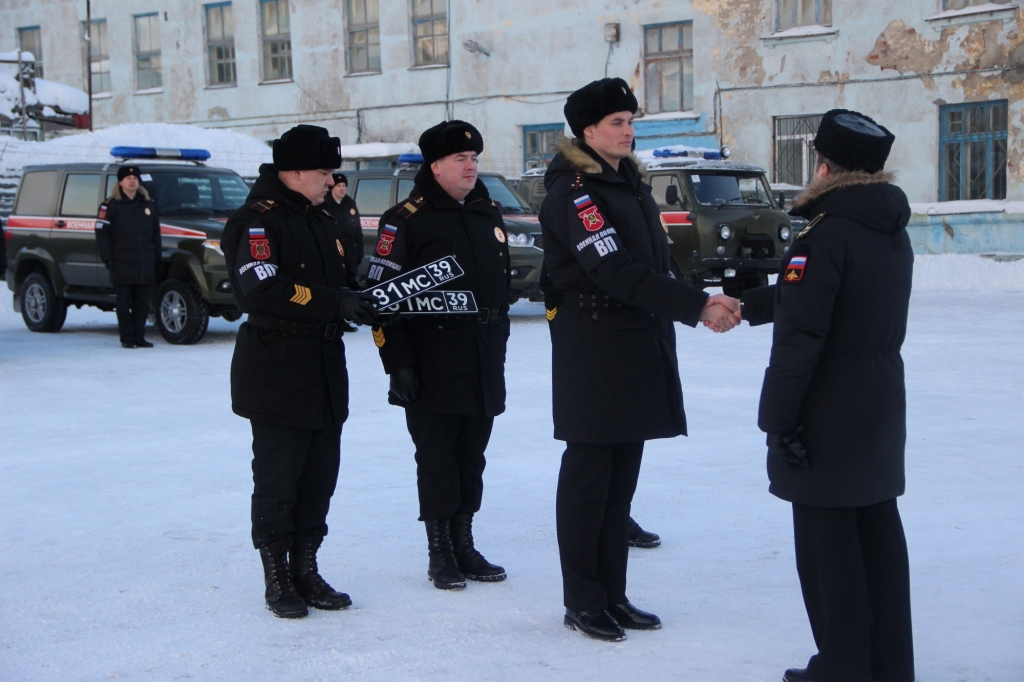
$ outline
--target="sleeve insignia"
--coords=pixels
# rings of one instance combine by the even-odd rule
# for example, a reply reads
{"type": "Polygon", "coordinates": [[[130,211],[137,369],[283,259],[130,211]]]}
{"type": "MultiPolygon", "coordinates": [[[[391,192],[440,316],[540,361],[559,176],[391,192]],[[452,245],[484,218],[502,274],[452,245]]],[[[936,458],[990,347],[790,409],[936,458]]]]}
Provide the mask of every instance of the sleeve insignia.
{"type": "Polygon", "coordinates": [[[557,307],[545,311],[546,317],[549,322],[552,322],[555,318],[559,309],[557,307]]]}
{"type": "Polygon", "coordinates": [[[107,213],[107,204],[101,204],[99,208],[98,217],[97,215],[98,220],[105,220],[107,213]]]}
{"type": "Polygon", "coordinates": [[[795,239],[798,239],[804,236],[810,232],[822,219],[826,217],[826,213],[822,213],[817,216],[806,225],[800,232],[795,239]]]}
{"type": "Polygon", "coordinates": [[[385,337],[384,333],[383,328],[379,328],[372,331],[373,339],[375,344],[379,349],[385,345],[385,337]]]}
{"type": "Polygon", "coordinates": [[[785,283],[794,284],[801,282],[807,265],[808,260],[807,256],[799,255],[801,256],[793,256],[790,260],[786,268],[785,273],[782,278],[785,283]]]}
{"type": "Polygon", "coordinates": [[[266,260],[270,258],[271,254],[269,241],[266,237],[264,227],[249,227],[249,233],[250,253],[253,258],[259,260],[266,260]]]}
{"type": "Polygon", "coordinates": [[[376,248],[376,252],[383,256],[389,255],[397,233],[397,227],[390,225],[385,225],[381,233],[379,242],[376,248]]]}
{"type": "Polygon", "coordinates": [[[408,218],[420,209],[426,200],[423,196],[414,196],[401,207],[397,212],[400,217],[404,219],[408,218]]]}
{"type": "Polygon", "coordinates": [[[597,207],[592,205],[578,214],[581,219],[586,230],[592,232],[598,231],[604,226],[605,222],[597,207]]]}
{"type": "Polygon", "coordinates": [[[291,297],[290,301],[304,306],[310,302],[312,298],[312,296],[310,289],[304,286],[298,284],[294,284],[295,294],[291,297]]]}

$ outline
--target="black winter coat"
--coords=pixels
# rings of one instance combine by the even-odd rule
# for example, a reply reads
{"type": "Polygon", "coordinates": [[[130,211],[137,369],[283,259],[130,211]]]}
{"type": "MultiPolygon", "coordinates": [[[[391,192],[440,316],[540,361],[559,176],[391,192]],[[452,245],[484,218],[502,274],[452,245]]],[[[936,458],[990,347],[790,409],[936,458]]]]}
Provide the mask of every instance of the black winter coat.
{"type": "Polygon", "coordinates": [[[363,240],[360,216],[355,202],[350,196],[346,195],[341,202],[336,202],[329,192],[323,204],[325,209],[333,216],[338,223],[343,235],[342,241],[349,270],[355,274],[364,257],[363,248],[363,240]]]}
{"type": "Polygon", "coordinates": [[[417,401],[406,403],[389,394],[390,403],[427,412],[471,416],[495,416],[504,412],[506,395],[504,368],[509,327],[510,259],[501,212],[480,180],[461,205],[436,183],[428,166],[422,166],[409,199],[385,212],[380,219],[377,245],[370,259],[366,288],[448,255],[454,257],[466,274],[444,285],[440,289],[472,291],[481,312],[488,308],[497,319],[481,324],[475,316],[426,315],[403,317],[374,328],[374,335],[386,373],[414,365],[420,385],[417,401]]]}
{"type": "Polygon", "coordinates": [[[221,241],[232,289],[240,309],[252,316],[299,323],[306,330],[320,330],[316,335],[287,333],[256,326],[247,321],[239,328],[231,368],[232,411],[245,418],[301,428],[320,429],[334,422],[343,423],[348,416],[348,381],[344,347],[339,334],[328,340],[322,327],[339,320],[339,290],[356,285],[342,252],[341,232],[335,220],[320,206],[313,206],[304,196],[288,189],[278,178],[276,167],[265,163],[244,205],[227,222],[221,241]]]}
{"type": "Polygon", "coordinates": [[[100,259],[109,267],[111,284],[154,284],[156,277],[156,271],[162,255],[160,221],[155,202],[151,200],[145,188],[140,186],[133,200],[124,196],[119,185],[115,185],[113,195],[100,205],[96,223],[96,242],[100,259]]]}
{"type": "Polygon", "coordinates": [[[676,352],[673,320],[695,327],[708,295],[671,276],[669,245],[657,206],[632,159],[622,159],[618,173],[583,144],[564,143],[544,176],[548,193],[539,212],[544,238],[544,265],[556,296],[546,301],[551,322],[554,437],[559,440],[590,443],[628,443],[687,434],[676,352]]]}
{"type": "Polygon", "coordinates": [[[744,293],[744,315],[752,325],[774,321],[772,352],[763,385],[757,425],[766,433],[788,433],[801,426],[811,467],[789,469],[768,456],[769,491],[787,501],[822,507],[855,507],[875,504],[902,495],[905,487],[904,458],[906,419],[904,371],[901,349],[905,337],[914,257],[905,227],[911,214],[904,192],[888,182],[889,174],[858,174],[839,178],[806,196],[791,213],[816,221],[794,244],[781,269],[778,284],[744,293]]]}

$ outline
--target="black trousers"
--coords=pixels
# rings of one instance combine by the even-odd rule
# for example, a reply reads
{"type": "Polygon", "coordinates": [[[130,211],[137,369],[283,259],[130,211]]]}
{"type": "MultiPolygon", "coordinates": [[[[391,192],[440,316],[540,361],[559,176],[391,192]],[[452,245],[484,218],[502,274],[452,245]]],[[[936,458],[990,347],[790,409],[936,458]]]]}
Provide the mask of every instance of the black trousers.
{"type": "Polygon", "coordinates": [[[914,672],[908,556],[905,538],[896,499],[873,505],[856,508],[822,508],[793,503],[796,560],[804,600],[813,634],[819,653],[811,658],[807,667],[810,679],[822,682],[914,682],[914,672]]]}
{"type": "Polygon", "coordinates": [[[120,339],[122,343],[134,343],[144,339],[144,331],[150,308],[149,304],[152,293],[152,285],[146,284],[116,284],[114,287],[116,299],[115,301],[120,339]]]}
{"type": "Polygon", "coordinates": [[[598,611],[626,601],[626,579],[628,555],[628,523],[631,503],[636,487],[645,443],[611,444],[586,444],[569,442],[563,455],[559,475],[556,500],[556,526],[563,583],[564,605],[572,611],[598,611]]]}
{"type": "Polygon", "coordinates": [[[457,514],[473,514],[480,510],[483,488],[482,476],[486,463],[484,453],[493,427],[493,417],[482,417],[436,414],[406,408],[407,426],[416,449],[415,456],[421,521],[445,519],[457,514]]]}
{"type": "Polygon", "coordinates": [[[298,543],[310,537],[324,537],[328,531],[326,519],[339,472],[341,426],[337,424],[318,430],[304,429],[251,420],[253,451],[252,539],[256,548],[271,541],[286,539],[298,543]]]}

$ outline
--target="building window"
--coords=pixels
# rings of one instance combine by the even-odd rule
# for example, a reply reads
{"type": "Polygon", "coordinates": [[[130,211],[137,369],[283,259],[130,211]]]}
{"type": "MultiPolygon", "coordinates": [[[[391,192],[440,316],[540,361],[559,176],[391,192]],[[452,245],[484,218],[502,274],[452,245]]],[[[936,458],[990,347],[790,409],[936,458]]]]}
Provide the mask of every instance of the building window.
{"type": "Polygon", "coordinates": [[[987,199],[1006,199],[1007,177],[1007,127],[1008,101],[1000,101],[942,106],[940,113],[940,164],[941,168],[940,201],[987,199]]]}
{"type": "Polygon", "coordinates": [[[18,28],[19,49],[23,52],[31,52],[35,60],[34,71],[34,76],[40,78],[44,77],[43,66],[43,57],[40,27],[37,26],[33,27],[18,28]]]}
{"type": "Polygon", "coordinates": [[[944,0],[944,10],[955,10],[964,9],[970,7],[984,5],[989,3],[1004,4],[1008,4],[1012,0],[944,0]]]}
{"type": "Polygon", "coordinates": [[[107,19],[91,20],[88,29],[88,35],[87,48],[89,56],[89,76],[91,80],[91,89],[94,96],[98,94],[106,94],[111,92],[110,61],[107,34],[107,19]]]}
{"type": "Polygon", "coordinates": [[[415,66],[449,64],[448,44],[447,13],[446,0],[412,0],[412,15],[415,57],[415,66]]]}
{"type": "Polygon", "coordinates": [[[646,101],[645,114],[688,110],[693,108],[693,49],[692,22],[646,26],[644,42],[646,82],[646,101]]]}
{"type": "Polygon", "coordinates": [[[205,5],[207,41],[207,51],[209,63],[209,85],[227,85],[236,83],[235,46],[234,48],[232,6],[230,2],[205,5]]]}
{"type": "Polygon", "coordinates": [[[801,26],[820,25],[832,25],[832,0],[776,0],[778,11],[777,30],[781,31],[801,26]]]}
{"type": "Polygon", "coordinates": [[[263,81],[291,80],[292,76],[292,54],[290,36],[290,20],[288,0],[261,0],[261,16],[263,59],[263,81]]]}
{"type": "Polygon", "coordinates": [[[347,0],[348,73],[381,72],[379,17],[379,0],[347,0]]]}
{"type": "Polygon", "coordinates": [[[557,142],[564,138],[564,124],[544,124],[542,125],[528,125],[523,127],[524,171],[537,168],[546,168],[553,158],[557,150],[557,142]]]}
{"type": "Polygon", "coordinates": [[[138,90],[148,90],[162,87],[161,56],[161,49],[159,29],[159,14],[135,15],[135,47],[137,86],[138,90]]]}
{"type": "Polygon", "coordinates": [[[774,117],[774,128],[773,149],[774,153],[773,182],[784,183],[802,187],[808,184],[814,172],[816,153],[813,147],[813,141],[821,120],[821,115],[774,117]]]}

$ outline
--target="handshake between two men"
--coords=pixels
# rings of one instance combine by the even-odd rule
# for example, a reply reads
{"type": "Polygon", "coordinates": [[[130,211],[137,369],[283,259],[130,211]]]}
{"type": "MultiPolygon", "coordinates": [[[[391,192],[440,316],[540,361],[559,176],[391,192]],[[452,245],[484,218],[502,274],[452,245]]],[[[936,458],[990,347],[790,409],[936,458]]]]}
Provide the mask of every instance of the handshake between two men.
{"type": "Polygon", "coordinates": [[[709,297],[699,317],[704,326],[717,333],[724,333],[739,325],[742,320],[741,308],[739,300],[723,294],[717,294],[709,297]]]}

